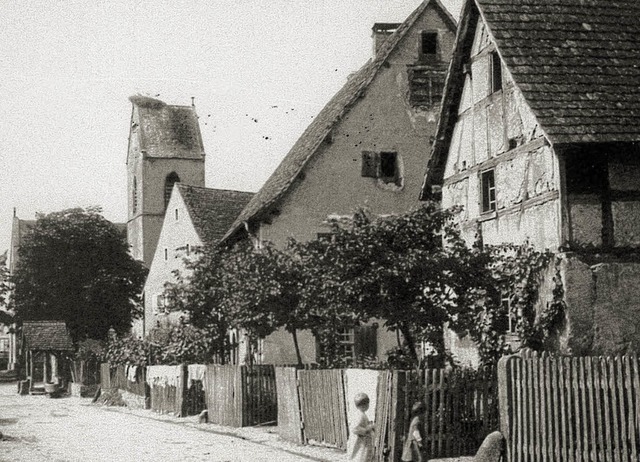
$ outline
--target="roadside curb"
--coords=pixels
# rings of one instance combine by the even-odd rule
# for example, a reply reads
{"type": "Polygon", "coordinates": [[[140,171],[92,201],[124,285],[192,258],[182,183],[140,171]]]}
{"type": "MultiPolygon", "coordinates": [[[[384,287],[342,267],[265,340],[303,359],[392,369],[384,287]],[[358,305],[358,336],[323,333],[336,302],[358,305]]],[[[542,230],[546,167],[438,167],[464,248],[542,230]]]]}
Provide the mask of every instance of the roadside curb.
{"type": "Polygon", "coordinates": [[[90,404],[86,404],[86,406],[98,407],[107,411],[131,415],[146,419],[178,425],[200,431],[223,436],[231,437],[281,451],[309,460],[319,462],[335,462],[344,460],[345,454],[340,450],[327,447],[315,446],[299,446],[294,443],[283,441],[274,432],[258,431],[259,427],[246,427],[237,430],[213,424],[201,424],[188,420],[168,414],[158,414],[153,411],[140,409],[133,409],[125,407],[105,406],[90,404]],[[256,431],[256,435],[248,434],[252,431],[256,431]],[[322,452],[331,452],[331,454],[318,454],[322,452]]]}

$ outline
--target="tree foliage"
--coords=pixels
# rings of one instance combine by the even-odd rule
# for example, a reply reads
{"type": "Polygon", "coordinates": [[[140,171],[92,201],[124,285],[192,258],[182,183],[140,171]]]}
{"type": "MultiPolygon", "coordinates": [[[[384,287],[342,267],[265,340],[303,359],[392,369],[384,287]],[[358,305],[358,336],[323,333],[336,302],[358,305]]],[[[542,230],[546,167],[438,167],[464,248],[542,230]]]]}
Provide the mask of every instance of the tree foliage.
{"type": "Polygon", "coordinates": [[[19,251],[18,265],[12,278],[15,288],[14,309],[19,320],[62,320],[66,322],[74,342],[88,338],[106,339],[111,326],[118,333],[128,332],[133,319],[141,314],[140,305],[141,291],[146,271],[141,263],[134,260],[128,252],[128,245],[122,231],[102,216],[98,208],[76,208],[41,216],[23,239],[19,251]]]}

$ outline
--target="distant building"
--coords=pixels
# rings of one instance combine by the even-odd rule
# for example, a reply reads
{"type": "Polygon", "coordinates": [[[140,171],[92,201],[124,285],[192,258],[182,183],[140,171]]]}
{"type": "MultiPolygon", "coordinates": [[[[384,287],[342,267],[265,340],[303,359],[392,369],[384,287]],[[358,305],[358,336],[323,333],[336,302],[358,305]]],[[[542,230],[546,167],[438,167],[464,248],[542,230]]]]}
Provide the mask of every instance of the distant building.
{"type": "MultiPolygon", "coordinates": [[[[301,136],[275,171],[242,212],[225,237],[227,244],[249,238],[256,242],[269,241],[282,247],[290,236],[302,242],[330,232],[328,217],[351,215],[358,207],[366,207],[376,214],[402,213],[418,207],[425,157],[435,131],[445,77],[455,37],[456,25],[454,20],[438,0],[426,0],[401,24],[378,23],[373,26],[374,56],[359,70],[350,76],[342,89],[331,99],[301,136]]],[[[364,354],[383,358],[386,351],[397,344],[396,336],[372,323],[364,329],[346,330],[342,333],[345,356],[364,354]]],[[[264,339],[261,355],[265,363],[294,363],[296,358],[291,335],[283,330],[264,339]]],[[[301,352],[306,363],[316,361],[316,343],[311,333],[304,332],[299,336],[301,352]]]]}
{"type": "Polygon", "coordinates": [[[133,106],[131,120],[127,161],[128,189],[128,208],[127,235],[133,257],[150,267],[156,248],[166,210],[174,184],[179,182],[190,185],[204,187],[205,181],[204,165],[205,156],[198,119],[194,106],[183,106],[169,105],[159,100],[142,96],[130,97],[133,106]]]}
{"type": "Polygon", "coordinates": [[[193,258],[200,247],[216,245],[254,194],[245,192],[198,187],[177,183],[173,187],[155,253],[144,288],[144,319],[134,322],[134,332],[142,338],[156,327],[165,326],[177,322],[184,313],[170,311],[164,295],[166,282],[175,282],[174,271],[181,271],[183,275],[188,275],[183,260],[193,258]]]}
{"type": "MultiPolygon", "coordinates": [[[[561,253],[561,275],[567,307],[565,327],[557,340],[556,348],[564,353],[583,354],[622,353],[640,350],[640,266],[637,256],[640,245],[640,54],[640,23],[634,19],[638,11],[634,2],[612,4],[604,0],[548,2],[517,0],[468,0],[463,7],[458,35],[445,90],[440,120],[426,174],[423,197],[441,198],[443,207],[465,206],[459,222],[468,241],[479,235],[485,244],[530,242],[534,247],[561,253]],[[561,252],[570,247],[579,252],[561,252]],[[594,247],[587,257],[586,247],[594,247]]],[[[455,353],[473,355],[473,346],[453,337],[450,344],[455,353]]],[[[551,299],[550,274],[542,289],[540,309],[551,299]]]]}

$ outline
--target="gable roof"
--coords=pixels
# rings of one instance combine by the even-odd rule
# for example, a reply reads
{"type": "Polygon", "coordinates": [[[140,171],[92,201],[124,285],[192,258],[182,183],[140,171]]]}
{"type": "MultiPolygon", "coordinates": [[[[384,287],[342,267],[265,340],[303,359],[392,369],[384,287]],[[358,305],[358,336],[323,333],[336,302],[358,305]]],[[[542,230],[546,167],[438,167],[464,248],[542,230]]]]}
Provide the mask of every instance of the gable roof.
{"type": "Polygon", "coordinates": [[[375,58],[369,61],[361,68],[349,77],[346,83],[325,106],[306,129],[276,169],[238,217],[224,237],[225,240],[244,227],[243,223],[256,219],[277,201],[286,193],[336,125],[348,112],[371,83],[385,62],[416,21],[430,4],[440,10],[451,27],[455,30],[456,22],[439,0],[424,0],[382,45],[376,54],[375,58]]]}
{"type": "Polygon", "coordinates": [[[204,149],[197,115],[193,106],[187,106],[169,105],[160,100],[138,95],[129,98],[138,111],[139,125],[139,136],[140,150],[145,152],[147,157],[153,157],[199,159],[204,158],[204,149]]]}
{"type": "Polygon", "coordinates": [[[233,222],[254,195],[255,193],[199,187],[176,183],[179,192],[187,208],[190,217],[196,231],[203,243],[213,245],[220,241],[233,222]]]}
{"type": "Polygon", "coordinates": [[[22,327],[22,334],[28,349],[37,350],[49,350],[68,351],[74,349],[73,343],[66,326],[66,323],[62,321],[24,321],[22,327]]]}
{"type": "Polygon", "coordinates": [[[443,164],[461,96],[463,66],[469,49],[478,17],[482,18],[501,58],[537,119],[544,132],[552,143],[619,142],[640,140],[640,21],[636,20],[640,13],[640,3],[634,0],[467,0],[463,6],[458,33],[446,83],[441,114],[426,179],[442,177],[443,164]]]}

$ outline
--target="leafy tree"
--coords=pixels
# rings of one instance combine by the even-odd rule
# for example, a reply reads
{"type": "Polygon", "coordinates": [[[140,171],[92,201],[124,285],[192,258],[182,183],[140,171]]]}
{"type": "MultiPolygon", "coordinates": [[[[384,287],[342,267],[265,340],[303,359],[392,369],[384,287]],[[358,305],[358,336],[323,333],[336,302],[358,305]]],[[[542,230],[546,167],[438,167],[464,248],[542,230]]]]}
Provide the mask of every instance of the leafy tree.
{"type": "Polygon", "coordinates": [[[240,245],[231,250],[225,259],[222,269],[223,284],[226,295],[224,305],[234,327],[244,329],[251,338],[264,338],[282,326],[291,333],[298,362],[302,364],[302,360],[297,335],[299,330],[308,328],[309,315],[300,304],[304,270],[299,259],[293,258],[291,253],[279,250],[269,243],[265,243],[257,249],[249,245],[240,245]]]}
{"type": "Polygon", "coordinates": [[[13,286],[10,280],[9,270],[7,266],[7,252],[5,251],[0,257],[0,323],[9,326],[15,322],[12,313],[11,315],[12,306],[13,286]]]}
{"type": "Polygon", "coordinates": [[[75,342],[89,338],[106,340],[110,326],[118,333],[128,332],[133,319],[141,314],[140,303],[142,287],[146,271],[141,263],[134,260],[129,253],[125,236],[117,227],[102,216],[98,208],[76,208],[41,216],[26,235],[20,247],[18,265],[12,279],[15,286],[15,312],[18,320],[64,320],[75,342]]]}
{"type": "Polygon", "coordinates": [[[360,210],[346,223],[334,223],[334,234],[328,257],[335,271],[329,273],[335,286],[342,284],[338,296],[340,306],[352,306],[354,318],[375,318],[383,320],[388,329],[402,332],[408,353],[417,364],[418,357],[416,349],[420,341],[428,341],[443,353],[442,336],[443,325],[447,322],[457,330],[467,329],[475,320],[475,314],[487,303],[495,304],[499,299],[493,276],[488,266],[490,255],[479,248],[469,248],[462,239],[453,218],[459,209],[442,210],[434,203],[429,203],[417,210],[403,215],[374,218],[366,211],[360,210]]]}
{"type": "Polygon", "coordinates": [[[171,310],[187,313],[188,322],[206,334],[210,340],[211,355],[221,363],[225,363],[232,345],[227,334],[230,327],[228,313],[224,311],[223,303],[226,297],[221,268],[223,260],[227,253],[223,248],[207,247],[195,249],[196,259],[184,259],[184,271],[174,271],[175,281],[165,284],[165,292],[171,310]]]}

